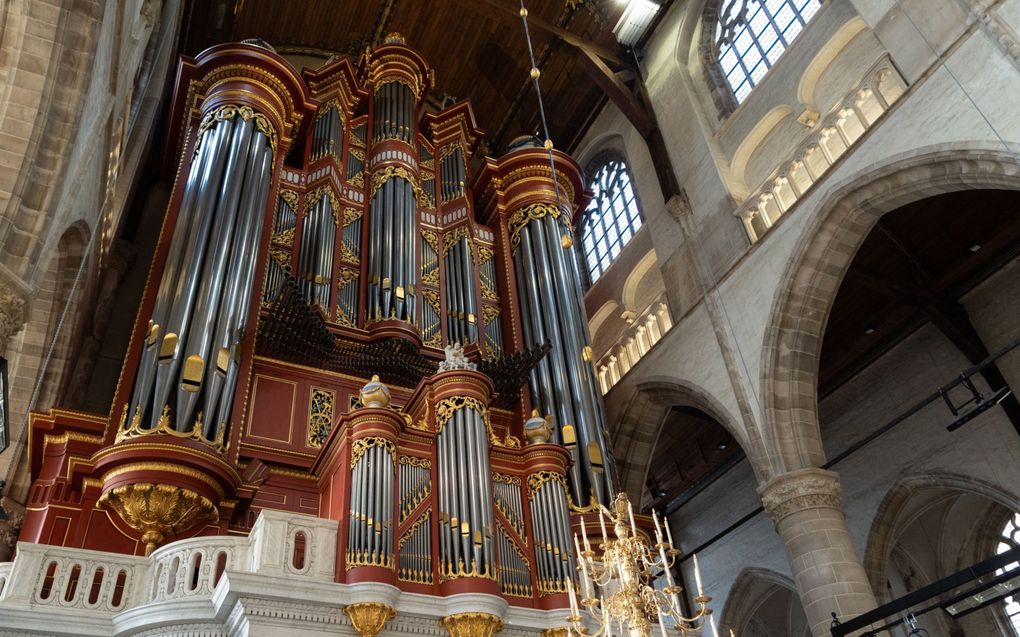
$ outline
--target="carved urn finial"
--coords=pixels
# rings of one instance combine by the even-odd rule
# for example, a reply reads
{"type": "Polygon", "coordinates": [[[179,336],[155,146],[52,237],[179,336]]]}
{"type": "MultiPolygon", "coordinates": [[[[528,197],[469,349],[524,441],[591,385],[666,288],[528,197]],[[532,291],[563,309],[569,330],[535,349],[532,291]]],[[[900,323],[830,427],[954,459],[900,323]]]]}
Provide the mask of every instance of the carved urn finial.
{"type": "Polygon", "coordinates": [[[542,417],[537,410],[533,410],[532,415],[524,424],[524,435],[527,440],[527,445],[542,444],[548,442],[552,434],[552,430],[546,418],[542,417]]]}
{"type": "Polygon", "coordinates": [[[360,395],[361,401],[364,407],[375,408],[386,408],[389,406],[391,399],[389,388],[381,382],[378,375],[373,375],[371,380],[360,390],[360,395]]]}

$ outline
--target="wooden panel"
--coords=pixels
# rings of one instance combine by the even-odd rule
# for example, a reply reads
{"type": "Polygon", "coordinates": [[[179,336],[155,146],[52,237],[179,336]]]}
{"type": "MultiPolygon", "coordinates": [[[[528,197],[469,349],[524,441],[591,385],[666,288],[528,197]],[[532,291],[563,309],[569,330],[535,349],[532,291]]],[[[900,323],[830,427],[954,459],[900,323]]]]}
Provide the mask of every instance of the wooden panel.
{"type": "Polygon", "coordinates": [[[252,390],[251,408],[249,413],[247,435],[252,438],[272,441],[291,445],[294,437],[294,417],[298,386],[295,382],[263,375],[256,375],[252,390]]]}

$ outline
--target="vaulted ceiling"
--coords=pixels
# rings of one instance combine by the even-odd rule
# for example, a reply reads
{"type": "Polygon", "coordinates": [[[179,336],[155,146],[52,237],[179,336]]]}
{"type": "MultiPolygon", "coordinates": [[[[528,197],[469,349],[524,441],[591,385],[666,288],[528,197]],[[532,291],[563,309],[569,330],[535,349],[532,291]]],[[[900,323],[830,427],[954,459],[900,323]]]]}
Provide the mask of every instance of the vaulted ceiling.
{"type": "MultiPolygon", "coordinates": [[[[528,75],[530,63],[517,0],[190,0],[186,6],[180,51],[191,56],[212,45],[254,37],[262,38],[283,54],[313,63],[335,53],[356,56],[367,46],[379,42],[390,32],[398,32],[431,63],[436,72],[436,91],[432,98],[439,102],[447,95],[458,99],[471,98],[479,125],[486,130],[485,144],[496,153],[517,135],[537,132],[540,127],[537,101],[528,75]]],[[[612,32],[627,4],[618,0],[529,0],[526,5],[552,137],[559,148],[573,149],[604,100],[604,93],[592,78],[592,65],[580,49],[601,52],[604,59],[615,57],[621,67],[632,64],[631,54],[618,45],[612,32]]]]}

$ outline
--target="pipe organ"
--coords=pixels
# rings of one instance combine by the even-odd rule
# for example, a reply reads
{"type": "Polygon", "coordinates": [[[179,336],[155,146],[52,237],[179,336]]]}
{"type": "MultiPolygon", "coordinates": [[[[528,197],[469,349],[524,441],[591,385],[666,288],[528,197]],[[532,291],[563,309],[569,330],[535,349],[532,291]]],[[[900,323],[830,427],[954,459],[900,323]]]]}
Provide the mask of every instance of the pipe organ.
{"type": "Polygon", "coordinates": [[[175,126],[166,151],[179,170],[111,412],[103,416],[56,411],[32,416],[33,485],[22,540],[140,554],[183,536],[248,533],[260,509],[284,509],[337,521],[337,579],[346,583],[383,582],[427,595],[486,592],[522,606],[562,609],[573,573],[572,526],[597,501],[613,496],[613,482],[572,245],[572,217],[587,205],[581,170],[569,156],[528,142],[497,158],[475,156],[482,132],[466,99],[438,111],[425,105],[436,80],[426,60],[395,34],[357,59],[333,59],[318,69],[299,72],[262,42],[221,45],[181,62],[170,120],[175,126]]]}

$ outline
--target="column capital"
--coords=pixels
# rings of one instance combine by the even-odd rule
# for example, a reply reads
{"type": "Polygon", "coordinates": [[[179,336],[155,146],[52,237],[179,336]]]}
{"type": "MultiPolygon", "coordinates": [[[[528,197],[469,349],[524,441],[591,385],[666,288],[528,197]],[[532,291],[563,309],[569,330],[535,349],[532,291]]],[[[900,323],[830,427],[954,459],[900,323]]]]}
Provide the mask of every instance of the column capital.
{"type": "Polygon", "coordinates": [[[791,472],[774,478],[761,487],[759,491],[765,509],[777,525],[789,515],[805,510],[815,508],[841,509],[841,487],[838,474],[818,468],[808,468],[791,472]]]}
{"type": "Polygon", "coordinates": [[[27,320],[26,303],[25,297],[12,287],[0,281],[0,355],[6,355],[9,340],[21,330],[27,320]]]}

